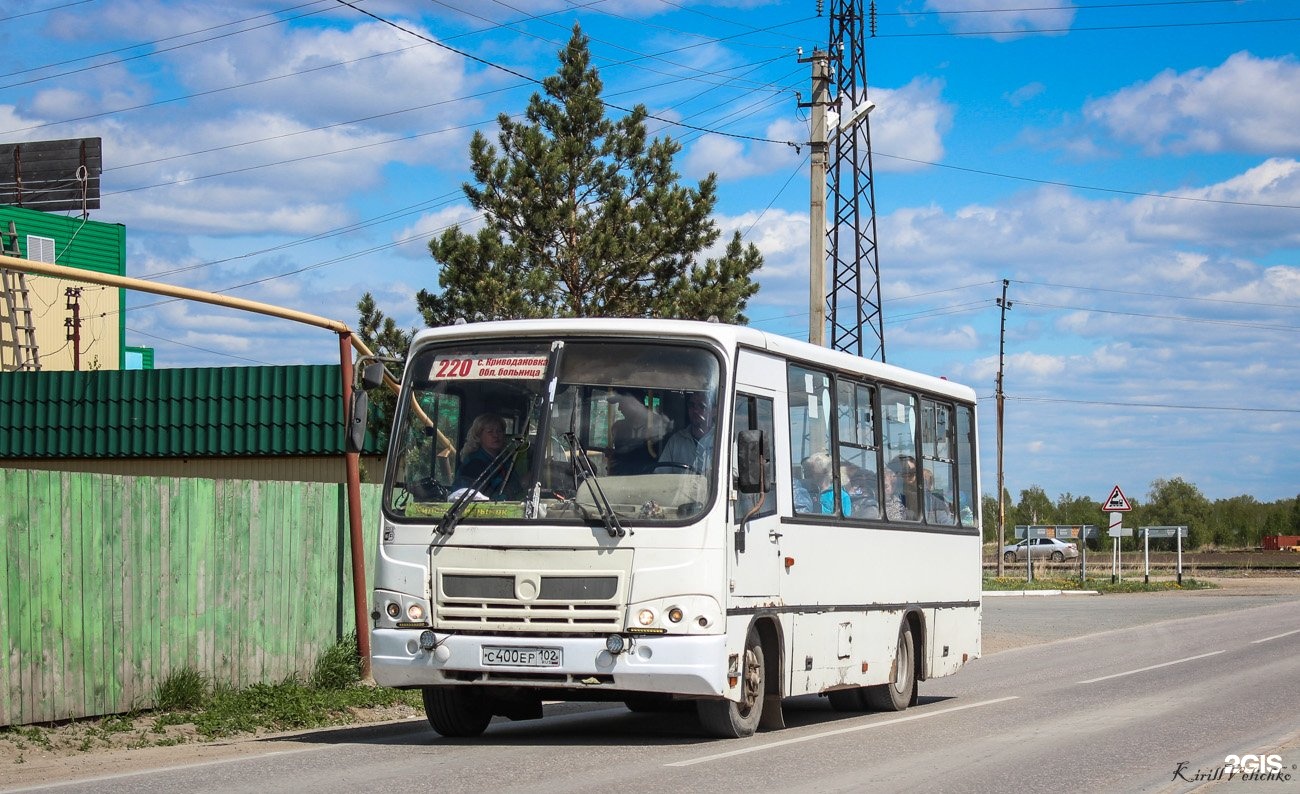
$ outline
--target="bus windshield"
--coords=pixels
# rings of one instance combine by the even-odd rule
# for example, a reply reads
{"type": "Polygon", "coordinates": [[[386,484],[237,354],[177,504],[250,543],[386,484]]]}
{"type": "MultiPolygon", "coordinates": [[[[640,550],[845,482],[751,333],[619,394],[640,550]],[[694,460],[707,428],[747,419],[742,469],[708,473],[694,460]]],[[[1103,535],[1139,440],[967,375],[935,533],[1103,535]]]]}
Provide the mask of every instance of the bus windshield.
{"type": "Polygon", "coordinates": [[[716,491],[720,360],[709,348],[682,343],[575,340],[490,341],[460,340],[419,349],[410,362],[395,429],[385,507],[395,519],[439,521],[455,507],[455,521],[469,523],[536,521],[628,525],[687,522],[704,514],[716,491]]]}

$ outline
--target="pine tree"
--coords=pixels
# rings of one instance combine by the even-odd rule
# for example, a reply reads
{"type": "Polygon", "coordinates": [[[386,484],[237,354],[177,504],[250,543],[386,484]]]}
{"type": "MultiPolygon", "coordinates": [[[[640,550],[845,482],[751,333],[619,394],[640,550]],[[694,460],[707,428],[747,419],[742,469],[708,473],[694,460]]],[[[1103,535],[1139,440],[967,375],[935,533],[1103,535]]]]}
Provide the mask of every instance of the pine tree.
{"type": "Polygon", "coordinates": [[[428,325],[446,325],[462,317],[468,320],[568,316],[716,318],[725,322],[746,322],[743,310],[758,288],[751,276],[763,263],[755,245],[743,246],[737,232],[721,257],[700,263],[697,257],[720,237],[711,216],[716,199],[713,173],[693,188],[681,186],[671,164],[681,145],[664,137],[647,142],[645,107],[639,105],[619,121],[606,118],[601,79],[589,62],[588,40],[576,24],[556,74],[543,80],[543,93],[533,94],[522,123],[501,114],[496,146],[476,132],[469,147],[473,182],[463,185],[470,204],[485,215],[485,226],[474,236],[454,226],[428,244],[433,258],[441,264],[440,295],[421,290],[416,301],[428,325]]]}
{"type": "MultiPolygon", "coordinates": [[[[415,331],[402,331],[391,317],[387,317],[378,308],[371,293],[367,292],[358,303],[359,320],[356,334],[375,355],[404,360],[415,331]]],[[[395,395],[388,389],[377,389],[370,392],[370,404],[367,423],[368,431],[380,447],[385,446],[394,413],[395,395]]],[[[401,365],[389,365],[389,371],[400,377],[401,365]]]]}

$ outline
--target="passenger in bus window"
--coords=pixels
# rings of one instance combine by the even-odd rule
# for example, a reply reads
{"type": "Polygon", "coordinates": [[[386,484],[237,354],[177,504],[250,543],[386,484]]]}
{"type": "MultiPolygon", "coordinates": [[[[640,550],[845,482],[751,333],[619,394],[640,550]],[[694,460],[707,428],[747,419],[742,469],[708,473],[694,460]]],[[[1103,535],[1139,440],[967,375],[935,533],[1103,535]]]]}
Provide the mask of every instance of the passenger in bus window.
{"type": "Polygon", "coordinates": [[[698,473],[707,473],[712,463],[714,427],[716,420],[716,408],[707,394],[696,392],[688,395],[686,404],[687,424],[669,436],[659,454],[657,471],[668,471],[685,468],[698,473]]]}
{"type": "Polygon", "coordinates": [[[890,520],[915,520],[915,512],[908,506],[907,489],[915,490],[915,460],[909,456],[900,455],[888,464],[884,472],[885,498],[885,517],[890,520]],[[909,461],[911,465],[910,485],[906,473],[909,461]]]}
{"type": "Polygon", "coordinates": [[[886,467],[883,474],[884,493],[885,497],[882,504],[884,517],[889,520],[906,520],[907,516],[898,492],[898,479],[895,472],[886,467]]]}
{"type": "Polygon", "coordinates": [[[944,496],[935,490],[933,472],[927,468],[922,468],[923,480],[923,495],[925,507],[926,518],[929,523],[949,525],[955,523],[953,507],[944,496]]]}
{"type": "MultiPolygon", "coordinates": [[[[485,413],[478,416],[472,423],[461,451],[461,463],[452,487],[454,491],[471,486],[506,446],[505,420],[500,416],[492,413],[485,413]]],[[[518,495],[518,467],[508,462],[481,486],[480,492],[492,498],[511,498],[518,495]]]]}
{"type": "MultiPolygon", "coordinates": [[[[794,491],[795,509],[796,513],[817,514],[832,514],[836,513],[835,502],[835,490],[833,480],[833,462],[829,453],[819,452],[811,455],[803,461],[802,467],[803,477],[802,482],[796,481],[794,491]]],[[[848,493],[841,488],[838,492],[840,499],[840,506],[843,515],[851,515],[852,507],[848,493]]]]}
{"type": "Polygon", "coordinates": [[[841,468],[841,481],[850,498],[852,516],[858,518],[880,518],[880,509],[874,473],[853,464],[844,464],[841,468]]]}

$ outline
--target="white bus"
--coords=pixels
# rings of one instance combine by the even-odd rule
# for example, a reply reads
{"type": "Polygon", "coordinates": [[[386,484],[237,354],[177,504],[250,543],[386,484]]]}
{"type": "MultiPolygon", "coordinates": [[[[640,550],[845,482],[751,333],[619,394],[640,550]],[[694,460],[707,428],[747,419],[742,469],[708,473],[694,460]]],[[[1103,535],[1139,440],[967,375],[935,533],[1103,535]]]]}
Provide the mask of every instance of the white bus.
{"type": "Polygon", "coordinates": [[[566,319],[465,324],[419,332],[408,355],[389,451],[374,579],[371,644],[373,678],[382,685],[421,689],[431,727],[445,736],[478,736],[493,717],[538,718],[543,700],[615,700],[635,710],[665,709],[691,700],[710,735],[739,737],[782,724],[781,698],[821,693],[836,710],[901,710],[916,701],[917,681],[953,673],[980,654],[981,574],[975,395],[969,387],[744,327],[697,322],[625,319],[566,319]]]}

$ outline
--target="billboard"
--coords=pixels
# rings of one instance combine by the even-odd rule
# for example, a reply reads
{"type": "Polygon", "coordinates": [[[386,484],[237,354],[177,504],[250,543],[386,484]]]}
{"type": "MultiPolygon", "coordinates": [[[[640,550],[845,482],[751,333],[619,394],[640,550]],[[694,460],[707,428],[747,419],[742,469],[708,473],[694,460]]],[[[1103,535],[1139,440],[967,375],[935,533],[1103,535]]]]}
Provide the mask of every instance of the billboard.
{"type": "Polygon", "coordinates": [[[102,142],[99,137],[63,140],[0,144],[0,205],[18,206],[48,212],[76,211],[81,212],[100,208],[100,183],[102,168],[102,142]]]}

